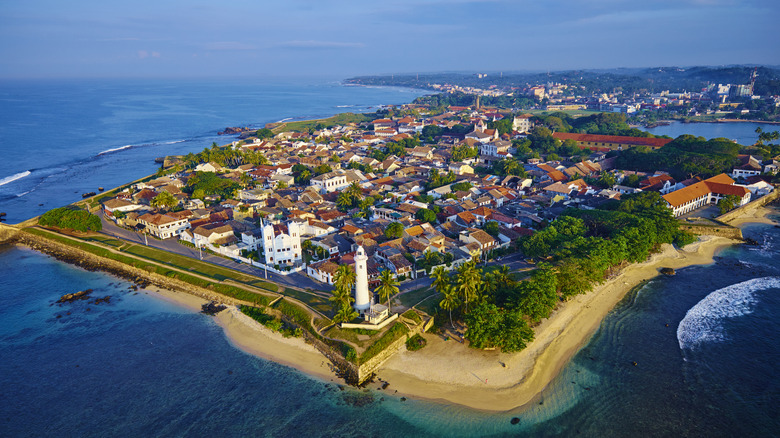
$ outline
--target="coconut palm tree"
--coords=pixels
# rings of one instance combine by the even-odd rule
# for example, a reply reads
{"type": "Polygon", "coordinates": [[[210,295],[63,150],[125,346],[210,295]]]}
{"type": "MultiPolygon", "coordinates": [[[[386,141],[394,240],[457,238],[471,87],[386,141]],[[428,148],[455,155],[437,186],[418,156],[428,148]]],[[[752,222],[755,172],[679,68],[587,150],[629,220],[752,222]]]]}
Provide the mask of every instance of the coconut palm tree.
{"type": "Polygon", "coordinates": [[[452,310],[456,308],[460,305],[460,300],[459,300],[457,291],[451,284],[447,284],[442,292],[443,294],[443,298],[439,304],[441,308],[448,311],[451,324],[454,330],[454,325],[452,321],[452,310]]]}
{"type": "Polygon", "coordinates": [[[346,292],[351,294],[352,287],[354,286],[356,279],[356,274],[353,268],[349,265],[340,265],[337,270],[334,276],[334,282],[335,288],[346,292]]]}
{"type": "Polygon", "coordinates": [[[432,285],[437,292],[442,293],[448,284],[449,285],[451,280],[449,275],[443,266],[439,266],[434,269],[432,275],[433,279],[432,285]]]}
{"type": "Polygon", "coordinates": [[[384,299],[387,303],[388,309],[390,309],[390,298],[399,292],[399,283],[393,274],[389,269],[385,269],[385,270],[381,272],[379,279],[380,285],[376,290],[381,298],[379,299],[384,299]]]}
{"type": "Polygon", "coordinates": [[[358,317],[358,313],[350,306],[342,306],[334,316],[332,321],[336,323],[348,322],[358,317]]]}
{"type": "Polygon", "coordinates": [[[477,269],[474,260],[467,262],[458,267],[456,279],[456,289],[462,298],[468,310],[468,304],[476,300],[482,283],[481,270],[477,269]]]}

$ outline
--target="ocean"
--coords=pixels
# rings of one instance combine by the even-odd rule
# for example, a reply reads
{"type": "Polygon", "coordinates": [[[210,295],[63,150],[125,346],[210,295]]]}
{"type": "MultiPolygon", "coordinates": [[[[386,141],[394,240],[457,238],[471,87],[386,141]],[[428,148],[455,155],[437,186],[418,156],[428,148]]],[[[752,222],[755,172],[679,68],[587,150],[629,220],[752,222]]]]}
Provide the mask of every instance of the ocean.
{"type": "Polygon", "coordinates": [[[260,129],[268,122],[320,118],[343,112],[373,112],[385,105],[408,103],[424,92],[404,88],[343,86],[337,81],[306,79],[269,82],[233,79],[228,81],[118,80],[0,81],[0,154],[0,212],[5,212],[9,223],[16,223],[81,199],[81,194],[115,187],[153,173],[159,168],[154,158],[201,151],[215,142],[221,145],[235,140],[236,136],[217,136],[228,125],[260,129]]]}
{"type": "MultiPolygon", "coordinates": [[[[0,436],[28,436],[378,436],[777,436],[780,429],[780,385],[774,373],[780,354],[780,326],[775,315],[780,314],[780,230],[768,224],[745,225],[743,234],[760,242],[758,246],[737,245],[721,251],[713,265],[680,269],[675,277],[659,277],[633,290],[605,319],[589,342],[579,351],[533,405],[506,413],[486,413],[448,404],[399,398],[388,390],[340,388],[281,365],[248,355],[233,346],[213,318],[165,301],[149,291],[132,289],[130,283],[103,273],[86,271],[25,248],[0,246],[0,293],[4,304],[0,309],[0,436]],[[109,303],[80,302],[55,304],[60,295],[90,288],[94,297],[111,296],[109,303]]],[[[115,116],[114,128],[128,136],[111,144],[84,139],[91,149],[77,153],[36,152],[30,143],[31,160],[56,164],[36,166],[3,162],[2,175],[18,173],[18,169],[61,168],[50,155],[69,156],[85,165],[85,178],[95,178],[102,159],[94,154],[117,145],[172,141],[176,135],[145,130],[136,135],[115,116]],[[90,169],[90,156],[99,164],[90,169]]],[[[67,179],[69,168],[38,184],[27,201],[0,202],[0,208],[24,217],[38,213],[39,198],[47,204],[81,189],[79,178],[67,179]],[[56,178],[63,187],[47,187],[56,178]]],[[[176,120],[206,119],[175,109],[167,123],[164,109],[154,117],[168,130],[186,134],[200,130],[202,144],[192,144],[196,151],[210,144],[214,131],[229,126],[278,120],[298,109],[307,114],[303,105],[283,107],[285,114],[235,120],[223,118],[204,128],[173,127],[176,120]]],[[[416,92],[376,89],[359,90],[363,97],[355,98],[355,88],[330,83],[310,86],[308,94],[338,94],[340,105],[373,106],[384,103],[374,92],[397,98],[396,103],[411,99],[416,92]]],[[[154,164],[143,161],[182,147],[177,144],[122,149],[112,154],[120,163],[124,154],[146,153],[137,168],[116,163],[118,184],[154,171],[154,164]]],[[[23,144],[25,135],[11,139],[2,137],[4,152],[19,153],[8,144],[23,144]]],[[[319,116],[340,111],[322,97],[319,116]]],[[[112,100],[131,100],[137,89],[129,86],[127,96],[112,100]]],[[[780,209],[773,207],[772,218],[780,221],[780,209]]],[[[75,106],[62,116],[75,119],[75,106]]],[[[171,98],[170,107],[186,106],[171,98]]],[[[116,83],[110,93],[123,94],[116,83]]],[[[220,88],[203,83],[201,90],[220,88]]],[[[227,98],[218,105],[231,107],[227,98]]],[[[69,147],[79,151],[79,141],[69,147]]]]}

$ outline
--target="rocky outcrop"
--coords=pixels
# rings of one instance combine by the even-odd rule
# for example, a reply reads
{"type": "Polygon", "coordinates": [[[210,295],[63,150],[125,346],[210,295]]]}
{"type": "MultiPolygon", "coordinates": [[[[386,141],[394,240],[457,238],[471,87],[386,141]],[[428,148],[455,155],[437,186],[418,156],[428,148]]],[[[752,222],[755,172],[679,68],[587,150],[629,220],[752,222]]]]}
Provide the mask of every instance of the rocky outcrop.
{"type": "Polygon", "coordinates": [[[228,127],[223,131],[218,132],[218,135],[234,135],[249,131],[257,131],[247,127],[228,127]]]}

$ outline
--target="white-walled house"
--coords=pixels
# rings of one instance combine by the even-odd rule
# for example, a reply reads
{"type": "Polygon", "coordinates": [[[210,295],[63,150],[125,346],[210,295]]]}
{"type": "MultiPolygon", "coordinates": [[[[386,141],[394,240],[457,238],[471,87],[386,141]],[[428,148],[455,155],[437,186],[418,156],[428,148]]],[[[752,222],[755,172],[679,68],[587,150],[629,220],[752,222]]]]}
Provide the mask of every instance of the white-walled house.
{"type": "Polygon", "coordinates": [[[304,226],[300,223],[296,222],[290,222],[286,224],[278,223],[279,224],[264,223],[261,229],[265,264],[271,266],[279,264],[293,264],[302,261],[302,250],[300,237],[303,231],[304,226]]]}
{"type": "Polygon", "coordinates": [[[329,172],[315,177],[310,180],[311,186],[315,187],[322,193],[334,192],[335,191],[340,190],[348,186],[347,178],[345,174],[337,174],[333,172],[329,172]]]}
{"type": "Polygon", "coordinates": [[[137,218],[138,223],[143,224],[146,228],[147,232],[152,235],[164,239],[179,236],[182,232],[190,228],[189,219],[175,217],[165,214],[155,214],[147,213],[137,218]]]}

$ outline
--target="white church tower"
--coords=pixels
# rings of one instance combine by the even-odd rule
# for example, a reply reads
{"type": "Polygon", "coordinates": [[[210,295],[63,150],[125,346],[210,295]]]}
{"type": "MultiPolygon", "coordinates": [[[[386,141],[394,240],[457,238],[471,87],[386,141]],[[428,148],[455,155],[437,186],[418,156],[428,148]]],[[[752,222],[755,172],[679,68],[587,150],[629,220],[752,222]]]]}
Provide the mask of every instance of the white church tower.
{"type": "Polygon", "coordinates": [[[362,246],[358,246],[355,258],[355,269],[356,273],[355,290],[355,299],[354,308],[362,315],[369,311],[371,303],[368,284],[367,262],[368,258],[362,246]]]}

